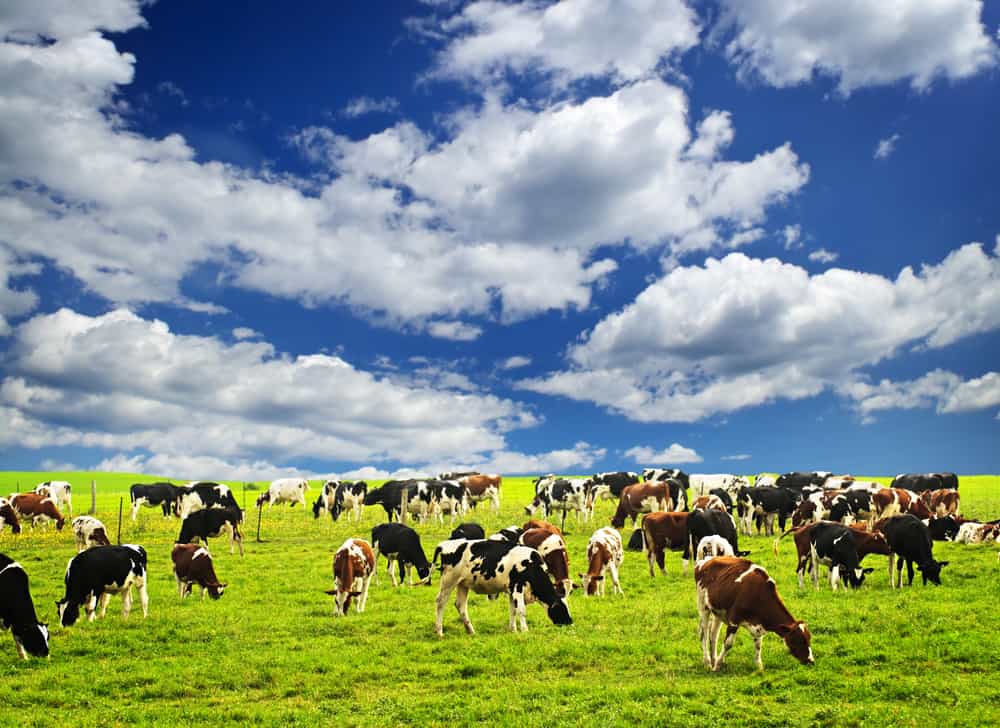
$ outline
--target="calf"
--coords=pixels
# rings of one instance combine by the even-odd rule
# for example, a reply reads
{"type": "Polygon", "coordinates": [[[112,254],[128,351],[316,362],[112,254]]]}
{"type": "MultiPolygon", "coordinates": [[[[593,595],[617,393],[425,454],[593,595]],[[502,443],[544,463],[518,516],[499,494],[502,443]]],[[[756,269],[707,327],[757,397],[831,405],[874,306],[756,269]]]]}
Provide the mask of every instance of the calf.
{"type": "Polygon", "coordinates": [[[586,596],[596,595],[603,596],[605,583],[604,574],[606,570],[610,571],[612,580],[614,593],[624,594],[619,582],[618,570],[623,561],[624,555],[621,537],[617,530],[610,527],[603,527],[595,532],[589,540],[587,548],[588,569],[586,574],[580,574],[582,588],[586,596]]]}
{"type": "Polygon", "coordinates": [[[902,568],[905,560],[908,576],[908,585],[912,585],[915,564],[920,571],[924,585],[929,581],[940,586],[940,570],[950,562],[945,561],[939,562],[934,560],[932,552],[933,547],[928,528],[916,517],[910,514],[904,514],[880,521],[876,526],[884,535],[892,551],[889,561],[891,587],[902,587],[902,568]],[[897,583],[893,582],[893,559],[897,560],[897,583]]]}
{"type": "Polygon", "coordinates": [[[65,520],[57,508],[53,500],[35,493],[24,493],[22,494],[14,494],[10,499],[10,504],[14,511],[23,519],[30,519],[32,527],[39,523],[46,524],[50,521],[55,521],[57,530],[62,530],[65,520]]]}
{"type": "Polygon", "coordinates": [[[256,501],[257,508],[261,508],[265,502],[270,507],[276,504],[287,503],[292,507],[297,503],[301,503],[304,508],[306,504],[305,492],[309,489],[308,481],[303,478],[284,478],[274,480],[270,483],[268,488],[256,501]]]}
{"type": "Polygon", "coordinates": [[[156,482],[158,483],[144,484],[138,483],[130,486],[130,497],[132,506],[131,515],[132,521],[136,520],[138,509],[142,506],[152,507],[160,506],[164,517],[168,517],[176,511],[176,502],[183,491],[182,487],[166,482],[156,482]]]}
{"type": "Polygon", "coordinates": [[[480,474],[476,473],[457,478],[458,482],[466,488],[470,504],[474,507],[480,502],[487,500],[491,501],[493,511],[498,513],[500,506],[500,496],[502,481],[502,476],[498,474],[480,474]]]}
{"type": "Polygon", "coordinates": [[[557,594],[561,597],[567,597],[575,586],[570,578],[568,553],[565,542],[561,536],[544,529],[534,528],[525,530],[518,538],[518,543],[535,549],[541,555],[554,584],[557,594]]]}
{"type": "Polygon", "coordinates": [[[175,512],[183,520],[191,513],[205,509],[223,509],[228,508],[239,514],[239,519],[242,523],[242,511],[236,501],[229,487],[223,484],[206,481],[197,481],[186,486],[179,487],[178,496],[175,502],[175,512]]]}
{"type": "Polygon", "coordinates": [[[536,550],[502,540],[446,540],[435,548],[433,562],[441,561],[441,585],[436,600],[436,612],[435,629],[438,636],[443,638],[443,611],[452,590],[457,590],[455,605],[469,635],[476,633],[468,615],[467,604],[469,591],[490,595],[506,592],[509,597],[509,630],[517,632],[519,620],[522,631],[527,631],[525,590],[529,588],[532,596],[546,606],[549,618],[555,625],[568,625],[573,623],[565,599],[559,597],[550,580],[542,557],[536,550]]]}
{"type": "Polygon", "coordinates": [[[91,516],[79,516],[72,521],[72,527],[77,545],[78,552],[82,551],[93,546],[106,546],[111,545],[104,524],[99,520],[91,516]]]}
{"type": "Polygon", "coordinates": [[[207,547],[208,539],[217,537],[224,533],[228,534],[230,541],[230,552],[234,553],[234,548],[237,544],[242,558],[244,552],[239,525],[241,521],[241,513],[228,508],[212,508],[193,512],[184,519],[177,543],[191,543],[199,540],[204,541],[207,547]]]}
{"type": "Polygon", "coordinates": [[[670,509],[672,504],[667,483],[663,482],[648,481],[640,484],[629,486],[623,489],[617,509],[611,520],[612,528],[621,529],[625,524],[626,518],[631,517],[633,525],[635,523],[638,515],[658,511],[666,511],[670,509]]]}
{"type": "Polygon", "coordinates": [[[206,548],[193,544],[175,544],[171,554],[174,567],[174,572],[179,591],[179,595],[182,599],[192,593],[195,583],[201,588],[201,599],[204,600],[206,591],[213,600],[219,599],[222,595],[227,584],[219,582],[215,572],[212,557],[206,548]]]}
{"type": "Polygon", "coordinates": [[[99,601],[100,617],[104,617],[112,594],[121,594],[123,602],[123,618],[127,619],[131,610],[133,586],[138,590],[144,619],[148,613],[148,594],[146,588],[147,558],[146,551],[139,545],[112,546],[96,547],[80,552],[69,561],[65,576],[65,596],[56,603],[62,627],[72,626],[78,620],[80,607],[84,607],[89,621],[94,621],[99,601]]]}
{"type": "Polygon", "coordinates": [[[72,508],[71,485],[68,481],[46,481],[35,487],[34,492],[44,498],[51,498],[57,507],[61,509],[65,508],[69,515],[72,515],[72,508]]]}
{"type": "Polygon", "coordinates": [[[0,498],[0,532],[5,525],[10,527],[13,534],[19,534],[21,531],[20,523],[16,513],[8,500],[4,498],[0,498]]]}
{"type": "Polygon", "coordinates": [[[49,653],[49,635],[47,625],[38,622],[33,601],[30,592],[28,576],[20,564],[4,554],[0,553],[0,629],[10,629],[18,652],[22,659],[27,659],[29,654],[38,657],[46,657],[49,653]]]}
{"type": "Polygon", "coordinates": [[[997,540],[998,530],[998,525],[994,523],[980,523],[971,521],[962,523],[959,527],[955,539],[956,543],[971,544],[975,544],[988,542],[997,540]]]}
{"type": "Polygon", "coordinates": [[[421,545],[420,538],[416,531],[410,527],[399,523],[385,523],[374,526],[371,533],[373,551],[376,562],[380,553],[387,556],[387,569],[394,587],[402,583],[405,577],[409,575],[409,584],[413,586],[411,566],[416,569],[419,579],[418,584],[431,585],[431,569],[421,545]],[[393,566],[394,561],[398,563],[399,579],[398,584],[393,566]]]}
{"type": "Polygon", "coordinates": [[[485,538],[485,532],[482,526],[477,523],[462,523],[453,530],[448,538],[453,539],[460,539],[479,540],[485,538]]]}
{"type": "Polygon", "coordinates": [[[356,607],[357,612],[363,612],[366,604],[370,579],[376,567],[375,555],[370,545],[362,539],[348,538],[335,554],[333,564],[334,589],[324,592],[334,596],[334,616],[346,616],[352,598],[357,598],[356,607]]]}
{"type": "MultiPolygon", "coordinates": [[[[654,559],[661,573],[665,575],[665,553],[667,549],[674,551],[686,549],[688,541],[687,520],[690,514],[686,512],[655,512],[642,517],[642,529],[644,546],[649,566],[650,577],[654,577],[654,559]]],[[[687,564],[686,559],[683,563],[685,576],[687,564]]]]}
{"type": "Polygon", "coordinates": [[[782,637],[791,654],[803,664],[812,665],[814,660],[810,644],[811,635],[805,623],[794,619],[782,601],[771,578],[763,568],[745,559],[725,556],[707,560],[695,567],[695,576],[699,617],[699,633],[705,665],[714,671],[719,671],[740,627],[744,625],[754,638],[756,667],[762,671],[762,639],[767,632],[773,632],[782,637]],[[721,654],[716,657],[718,636],[723,625],[728,628],[721,654]]]}

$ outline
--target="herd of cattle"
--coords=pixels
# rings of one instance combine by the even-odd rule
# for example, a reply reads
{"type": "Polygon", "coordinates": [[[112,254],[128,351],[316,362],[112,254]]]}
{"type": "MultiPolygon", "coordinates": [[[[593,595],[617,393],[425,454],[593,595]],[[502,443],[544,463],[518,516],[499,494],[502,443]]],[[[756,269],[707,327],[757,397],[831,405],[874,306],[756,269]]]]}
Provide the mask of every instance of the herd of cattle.
{"type": "MultiPolygon", "coordinates": [[[[370,541],[350,537],[333,555],[334,615],[345,615],[352,603],[363,613],[379,555],[386,555],[391,581],[430,584],[435,566],[441,571],[435,607],[435,633],[443,636],[443,612],[453,590],[460,619],[470,635],[474,630],[467,611],[468,594],[508,595],[510,630],[527,630],[526,603],[540,601],[554,625],[572,624],[567,599],[575,587],[588,595],[603,595],[606,575],[610,575],[615,593],[623,593],[618,574],[626,549],[645,552],[651,577],[665,570],[666,551],[681,551],[683,574],[694,558],[700,639],[706,666],[719,670],[741,624],[754,636],[757,666],[761,669],[761,639],[769,631],[780,635],[793,655],[807,665],[813,662],[808,627],[790,616],[766,571],[739,550],[738,536],[780,531],[772,546],[776,555],[782,538],[791,535],[797,552],[796,572],[801,587],[807,570],[818,587],[820,565],[828,567],[831,587],[859,587],[872,569],[860,566],[867,554],[888,556],[891,586],[901,586],[904,563],[911,585],[916,567],[925,583],[940,584],[940,571],[948,562],[933,559],[934,539],[974,543],[999,540],[1000,521],[972,522],[961,517],[957,475],[950,473],[897,475],[890,487],[824,472],[800,472],[749,479],[740,476],[687,474],[679,470],[648,469],[642,472],[599,473],[589,478],[538,477],[526,516],[562,514],[575,512],[578,524],[590,520],[600,499],[618,499],[611,523],[593,532],[586,549],[587,570],[576,584],[570,572],[568,551],[561,526],[535,518],[488,536],[478,523],[461,523],[428,559],[415,529],[401,522],[403,514],[419,523],[460,519],[485,500],[499,513],[502,477],[477,473],[444,473],[434,479],[391,480],[371,490],[365,482],[325,481],[312,509],[316,519],[325,511],[335,521],[346,511],[358,522],[365,506],[381,505],[389,520],[372,528],[370,541]],[[619,532],[630,518],[634,526],[643,517],[626,546],[619,532]],[[722,625],[728,629],[721,653],[716,648],[722,625]]],[[[243,556],[242,511],[227,485],[200,481],[181,486],[168,483],[134,484],[130,490],[132,521],[141,507],[160,507],[164,517],[177,516],[182,525],[171,554],[180,597],[188,596],[196,585],[217,600],[227,586],[217,578],[207,539],[226,535],[243,556]]],[[[112,594],[122,593],[124,617],[131,611],[133,586],[147,615],[146,552],[140,545],[112,546],[102,522],[88,515],[71,521],[78,552],[67,565],[64,596],[57,605],[61,625],[74,625],[82,607],[90,621],[104,614],[112,594]]],[[[19,655],[48,655],[48,627],[37,620],[25,572],[18,563],[0,553],[0,626],[11,629],[19,655]]],[[[20,522],[65,524],[60,508],[72,515],[71,484],[52,480],[31,491],[0,499],[0,527],[20,533],[20,522]]],[[[307,480],[290,477],[272,482],[255,505],[306,504],[307,480]]]]}

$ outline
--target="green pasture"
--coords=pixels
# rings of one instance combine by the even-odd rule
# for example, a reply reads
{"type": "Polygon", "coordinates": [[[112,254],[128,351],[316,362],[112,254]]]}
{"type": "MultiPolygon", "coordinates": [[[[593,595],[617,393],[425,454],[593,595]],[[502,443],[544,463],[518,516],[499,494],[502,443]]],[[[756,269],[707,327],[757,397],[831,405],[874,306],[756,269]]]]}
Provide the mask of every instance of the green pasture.
{"type": "MultiPolygon", "coordinates": [[[[999,547],[935,544],[935,557],[951,562],[942,573],[943,587],[921,586],[890,591],[885,558],[869,557],[865,564],[877,568],[860,591],[850,593],[796,586],[793,544],[786,539],[776,557],[766,536],[740,540],[754,561],[768,568],[792,614],[810,624],[816,666],[800,666],[773,634],[764,638],[764,673],[754,672],[752,639],[742,630],[721,674],[707,673],[700,658],[693,578],[681,575],[679,554],[668,555],[666,577],[650,578],[642,554],[627,552],[622,571],[623,597],[585,598],[577,591],[568,599],[574,626],[554,628],[539,605],[528,606],[529,633],[507,633],[508,604],[473,595],[469,612],[478,634],[466,635],[451,604],[445,614],[444,640],[432,633],[437,586],[393,589],[380,561],[380,582],[372,585],[366,613],[334,618],[330,596],[332,554],[350,536],[370,537],[370,528],[385,519],[381,508],[367,508],[362,522],[314,520],[311,511],[281,506],[263,511],[262,542],[256,542],[255,491],[247,491],[246,554],[242,559],[219,540],[211,545],[217,572],[229,586],[220,602],[178,599],[169,556],[180,522],[162,517],[158,509],[142,509],[135,524],[128,518],[128,484],[158,479],[127,473],[0,473],[0,494],[29,489],[46,479],[71,481],[75,516],[88,511],[91,478],[98,482],[97,512],[114,541],[120,497],[125,499],[122,542],[143,544],[149,555],[150,616],[143,621],[137,600],[129,621],[121,619],[121,598],[113,597],[106,620],[59,628],[53,603],[63,595],[63,571],[75,551],[71,529],[26,529],[19,537],[0,531],[0,550],[18,560],[28,572],[36,609],[52,628],[51,659],[20,661],[9,634],[0,633],[0,725],[162,725],[245,724],[317,726],[482,725],[650,725],[980,726],[1000,723],[1000,633],[996,607],[1000,589],[999,547]]],[[[482,508],[470,517],[489,530],[524,522],[523,507],[532,494],[530,478],[504,478],[501,514],[482,508]]],[[[1000,518],[1000,476],[961,476],[962,510],[969,517],[1000,518]]],[[[613,503],[602,501],[591,524],[566,520],[572,573],[583,571],[585,546],[590,534],[611,519],[613,503]]],[[[427,555],[451,530],[447,524],[417,524],[427,555]]],[[[243,483],[230,483],[242,503],[243,483]]]]}

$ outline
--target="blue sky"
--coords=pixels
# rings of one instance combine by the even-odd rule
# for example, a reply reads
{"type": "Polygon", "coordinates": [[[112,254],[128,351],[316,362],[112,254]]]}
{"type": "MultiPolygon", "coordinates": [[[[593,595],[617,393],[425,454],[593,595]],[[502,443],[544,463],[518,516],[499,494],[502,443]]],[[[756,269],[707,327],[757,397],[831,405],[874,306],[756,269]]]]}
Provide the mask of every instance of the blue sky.
{"type": "Polygon", "coordinates": [[[7,469],[113,469],[195,478],[268,478],[290,472],[375,478],[461,466],[508,473],[581,472],[669,465],[700,473],[816,469],[889,475],[902,471],[1000,472],[1000,220],[997,128],[1000,6],[966,0],[857,4],[781,0],[337,3],[294,6],[254,3],[238,14],[223,3],[18,1],[0,7],[0,410],[0,449],[7,469]]]}

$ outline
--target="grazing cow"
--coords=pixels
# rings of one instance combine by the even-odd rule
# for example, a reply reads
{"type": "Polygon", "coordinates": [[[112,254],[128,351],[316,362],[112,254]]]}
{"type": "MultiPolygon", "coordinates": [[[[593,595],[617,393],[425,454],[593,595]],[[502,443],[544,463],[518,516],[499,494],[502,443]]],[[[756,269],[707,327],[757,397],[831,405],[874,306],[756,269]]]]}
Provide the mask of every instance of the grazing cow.
{"type": "Polygon", "coordinates": [[[749,487],[750,483],[746,478],[732,474],[692,474],[689,476],[691,490],[694,495],[705,495],[716,489],[724,490],[732,496],[736,495],[741,487],[749,487]]]}
{"type": "Polygon", "coordinates": [[[561,598],[570,595],[574,585],[569,575],[569,567],[568,550],[562,536],[545,529],[534,528],[523,531],[518,540],[518,544],[536,549],[542,557],[557,593],[561,598]]]}
{"type": "Polygon", "coordinates": [[[973,544],[984,543],[997,540],[999,526],[994,523],[979,523],[970,521],[961,524],[954,539],[956,543],[973,544]]]}
{"type": "MultiPolygon", "coordinates": [[[[493,511],[498,513],[500,506],[500,496],[502,481],[502,476],[498,474],[480,474],[476,473],[460,477],[456,480],[467,489],[469,503],[475,508],[479,502],[487,500],[491,502],[493,511]]],[[[453,480],[456,478],[441,478],[445,480],[453,480]]]]}
{"type": "Polygon", "coordinates": [[[65,596],[56,603],[62,627],[72,626],[78,620],[80,607],[84,607],[89,621],[94,621],[98,605],[100,602],[100,618],[105,616],[108,603],[113,594],[121,594],[123,603],[123,618],[127,619],[131,610],[133,586],[137,589],[144,618],[148,615],[148,594],[146,589],[147,569],[147,553],[140,545],[100,546],[80,552],[69,561],[65,575],[65,596]]]}
{"type": "Polygon", "coordinates": [[[619,498],[624,487],[640,483],[641,479],[637,473],[626,471],[596,473],[587,480],[591,501],[602,499],[615,499],[619,498]]]}
{"type": "MultiPolygon", "coordinates": [[[[654,559],[661,573],[665,575],[665,553],[667,549],[674,551],[686,550],[688,541],[687,522],[690,512],[655,512],[642,517],[642,531],[645,550],[649,566],[650,577],[654,577],[654,559]]],[[[683,560],[683,567],[686,576],[687,561],[683,560]]]]}
{"type": "Polygon", "coordinates": [[[488,540],[503,541],[516,544],[520,536],[524,529],[518,526],[513,525],[502,529],[490,536],[488,540]]]}
{"type": "Polygon", "coordinates": [[[824,471],[812,472],[795,471],[779,475],[776,479],[775,486],[801,490],[809,486],[816,486],[822,488],[823,484],[831,473],[824,471]]]}
{"type": "Polygon", "coordinates": [[[66,481],[47,481],[37,485],[33,492],[44,497],[51,498],[58,508],[66,510],[72,516],[72,501],[71,484],[66,481]]]}
{"type": "Polygon", "coordinates": [[[20,518],[25,520],[30,519],[32,527],[39,523],[47,524],[51,520],[55,520],[57,530],[62,530],[65,520],[52,499],[33,493],[13,494],[9,501],[11,506],[20,518]]]}
{"type": "Polygon", "coordinates": [[[930,518],[926,523],[930,532],[932,540],[941,541],[953,541],[958,534],[962,523],[952,516],[939,517],[930,518]]]}
{"type": "Polygon", "coordinates": [[[809,530],[812,573],[814,586],[818,586],[818,572],[820,563],[830,568],[831,589],[836,590],[841,579],[845,578],[848,585],[856,589],[862,585],[866,574],[874,572],[872,568],[862,568],[855,540],[858,531],[839,524],[829,523],[819,523],[809,530]]]}
{"type": "Polygon", "coordinates": [[[256,502],[256,507],[261,508],[265,502],[270,507],[276,504],[287,503],[292,507],[297,503],[301,503],[305,508],[306,502],[305,492],[309,489],[308,481],[303,478],[284,478],[273,480],[266,491],[259,496],[256,502]]]}
{"type": "MultiPolygon", "coordinates": [[[[796,570],[800,587],[804,586],[804,575],[807,569],[812,572],[814,584],[818,584],[818,575],[814,568],[812,557],[812,546],[817,536],[813,533],[817,529],[823,529],[831,525],[843,525],[828,521],[820,521],[786,531],[773,541],[773,551],[777,556],[779,541],[788,535],[792,533],[797,552],[797,563],[796,570]]],[[[869,554],[890,555],[891,550],[883,534],[876,532],[868,532],[860,526],[849,527],[859,563],[869,554]]]]}
{"type": "Polygon", "coordinates": [[[0,629],[10,629],[19,655],[26,660],[29,654],[38,657],[46,657],[49,653],[49,636],[47,624],[38,622],[33,601],[30,592],[28,576],[20,564],[4,554],[0,553],[0,629]]]}
{"type": "Polygon", "coordinates": [[[564,598],[560,598],[552,585],[541,555],[535,549],[500,540],[446,540],[435,548],[433,563],[441,562],[441,584],[436,600],[436,612],[435,629],[438,636],[443,638],[443,610],[453,589],[457,591],[455,605],[469,635],[476,633],[467,612],[468,594],[470,590],[480,594],[495,595],[505,592],[509,595],[509,630],[517,632],[519,620],[522,631],[527,631],[525,590],[529,588],[532,596],[546,606],[548,616],[555,625],[571,625],[572,620],[564,598]]]}
{"type": "Polygon", "coordinates": [[[794,511],[800,498],[794,489],[782,487],[765,487],[755,488],[741,488],[737,504],[744,533],[749,534],[751,520],[756,517],[757,534],[759,535],[762,522],[767,535],[773,535],[775,517],[777,519],[780,530],[784,531],[786,521],[794,511]]]}
{"type": "Polygon", "coordinates": [[[404,494],[407,500],[407,513],[423,521],[433,512],[433,493],[428,481],[422,480],[409,479],[409,480],[389,480],[381,486],[367,491],[364,500],[364,506],[380,504],[386,512],[389,522],[400,519],[404,494]]]}
{"type": "Polygon", "coordinates": [[[239,525],[241,521],[241,513],[237,510],[226,508],[212,508],[205,510],[196,511],[184,518],[177,543],[190,543],[200,540],[208,545],[208,538],[214,538],[226,533],[230,540],[230,553],[234,553],[234,548],[237,544],[242,558],[244,552],[239,525]]]}
{"type": "Polygon", "coordinates": [[[945,516],[960,516],[960,500],[959,491],[952,489],[939,489],[932,491],[924,491],[920,494],[920,498],[933,515],[940,517],[945,516]]]}
{"type": "Polygon", "coordinates": [[[577,517],[579,521],[582,513],[585,519],[590,513],[588,505],[587,491],[585,486],[586,480],[559,478],[548,476],[535,480],[536,495],[530,504],[525,507],[525,513],[531,517],[539,508],[543,509],[546,519],[553,510],[561,510],[564,523],[567,510],[576,510],[577,517]]]}
{"type": "Polygon", "coordinates": [[[687,533],[687,540],[682,557],[683,571],[686,575],[687,562],[693,555],[695,545],[708,536],[718,535],[725,539],[731,545],[734,555],[739,556],[749,555],[749,551],[741,552],[738,547],[738,539],[735,524],[731,516],[724,511],[716,510],[695,509],[691,511],[686,523],[687,533]]]}
{"type": "Polygon", "coordinates": [[[370,579],[376,568],[375,555],[370,545],[362,539],[350,538],[335,552],[333,564],[334,589],[324,592],[334,596],[334,616],[346,616],[352,598],[356,598],[356,610],[360,613],[365,610],[370,579]]]}
{"type": "Polygon", "coordinates": [[[710,535],[702,538],[699,542],[695,550],[695,557],[696,565],[710,558],[714,558],[720,556],[736,556],[729,541],[719,535],[710,535]]]}
{"type": "Polygon", "coordinates": [[[451,533],[449,539],[459,539],[480,540],[485,538],[485,532],[483,528],[479,523],[463,523],[456,527],[451,533]]]}
{"type": "Polygon", "coordinates": [[[595,531],[588,543],[587,550],[588,568],[586,574],[580,574],[582,588],[586,596],[596,595],[603,596],[605,583],[604,574],[605,570],[610,571],[613,585],[613,593],[624,594],[619,582],[618,570],[623,561],[624,555],[621,537],[617,530],[610,527],[604,527],[595,531]]]}
{"type": "Polygon", "coordinates": [[[227,584],[219,582],[215,572],[212,558],[207,548],[194,544],[175,544],[171,554],[175,576],[179,591],[179,595],[182,599],[191,594],[196,583],[201,589],[200,596],[203,601],[207,592],[213,600],[219,599],[223,594],[227,584]]]}
{"type": "Polygon", "coordinates": [[[908,577],[908,585],[912,585],[914,563],[920,571],[924,585],[929,581],[940,586],[940,570],[950,562],[945,561],[939,562],[934,560],[932,551],[933,547],[928,528],[918,518],[911,514],[903,514],[879,521],[876,526],[884,535],[892,551],[889,561],[891,587],[902,587],[902,563],[906,562],[908,577]],[[893,559],[897,559],[897,583],[893,582],[893,559]]]}
{"type": "Polygon", "coordinates": [[[240,521],[242,522],[242,511],[236,501],[229,487],[219,483],[204,481],[197,481],[186,486],[181,486],[175,504],[175,513],[183,520],[191,513],[204,509],[222,509],[229,508],[239,514],[240,521]]]}
{"type": "Polygon", "coordinates": [[[648,481],[636,485],[628,486],[622,491],[617,509],[611,520],[612,528],[621,529],[625,524],[626,518],[630,517],[634,525],[639,514],[670,510],[673,504],[667,483],[662,481],[648,481]]]}
{"type": "Polygon", "coordinates": [[[72,522],[72,529],[74,533],[78,552],[94,546],[106,546],[111,545],[107,535],[106,528],[102,522],[93,516],[77,516],[72,522]]]}
{"type": "Polygon", "coordinates": [[[6,524],[11,527],[12,533],[17,534],[21,533],[21,528],[19,520],[16,513],[8,500],[4,498],[0,498],[0,532],[6,524]]]}
{"type": "Polygon", "coordinates": [[[168,517],[176,511],[176,502],[183,490],[183,486],[177,486],[167,482],[159,482],[148,484],[134,484],[130,486],[130,497],[132,505],[131,514],[132,521],[136,520],[138,510],[140,506],[154,507],[160,505],[164,517],[168,517]]]}
{"type": "Polygon", "coordinates": [[[393,587],[397,587],[408,577],[409,585],[413,586],[411,567],[416,569],[419,580],[418,584],[431,585],[431,568],[423,550],[419,536],[415,530],[408,526],[400,523],[383,523],[373,527],[371,534],[374,557],[377,561],[379,554],[385,554],[387,558],[387,568],[393,587]],[[393,566],[394,561],[398,564],[399,574],[398,583],[393,566]]]}
{"type": "Polygon", "coordinates": [[[702,645],[704,662],[712,671],[719,671],[740,627],[744,625],[753,637],[755,645],[755,662],[758,670],[764,670],[761,656],[763,636],[771,631],[782,637],[791,654],[803,664],[812,665],[814,660],[810,645],[811,635],[805,623],[794,619],[780,598],[773,581],[764,568],[744,559],[724,556],[706,560],[695,567],[695,576],[699,617],[699,637],[702,645]],[[724,624],[727,630],[722,652],[716,657],[718,636],[724,624]]]}
{"type": "Polygon", "coordinates": [[[454,523],[456,517],[464,515],[469,507],[467,488],[456,481],[435,480],[430,482],[431,493],[435,504],[434,510],[439,522],[443,524],[445,512],[450,515],[450,523],[454,523]]]}

